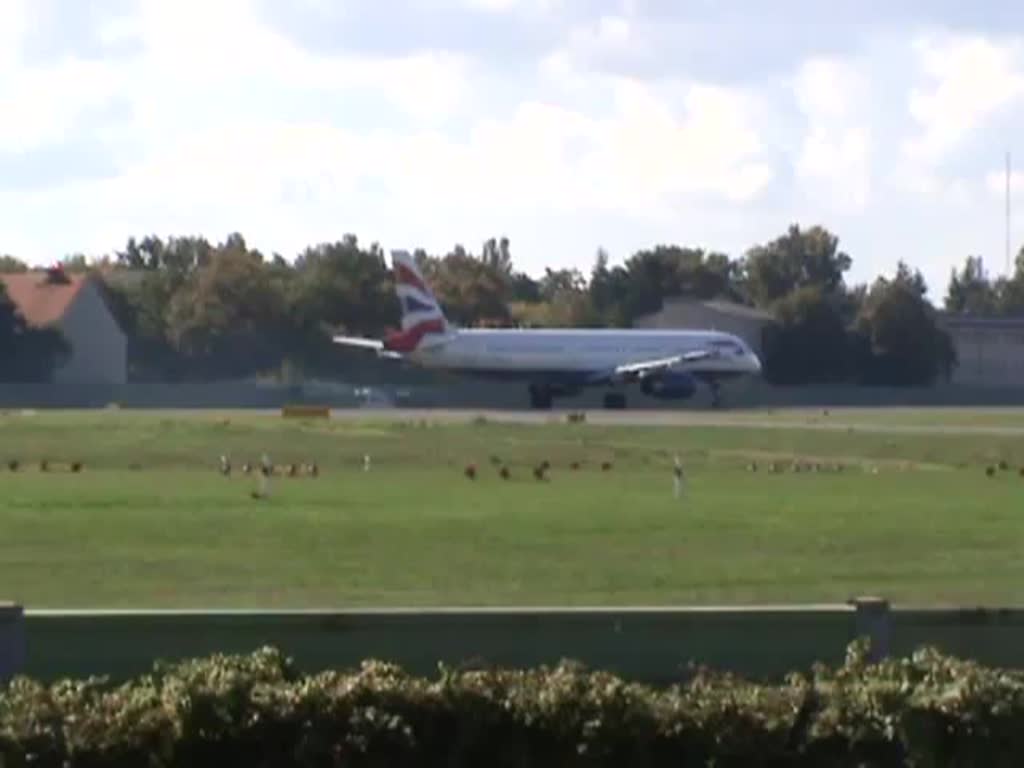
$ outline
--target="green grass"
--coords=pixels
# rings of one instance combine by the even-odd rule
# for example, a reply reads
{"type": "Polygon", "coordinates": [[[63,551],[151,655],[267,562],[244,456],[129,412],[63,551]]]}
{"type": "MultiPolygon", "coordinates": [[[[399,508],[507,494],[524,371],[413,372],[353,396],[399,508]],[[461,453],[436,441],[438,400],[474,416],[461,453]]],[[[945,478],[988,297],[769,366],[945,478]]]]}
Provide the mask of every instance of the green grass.
{"type": "Polygon", "coordinates": [[[969,434],[928,435],[731,427],[600,427],[584,425],[402,424],[385,420],[288,423],[276,416],[94,412],[0,416],[0,462],[16,456],[24,464],[16,474],[0,467],[0,597],[35,607],[329,607],[396,605],[682,604],[840,601],[857,594],[882,594],[900,603],[1016,604],[1024,573],[1024,479],[1015,471],[1024,461],[1024,437],[969,434]],[[323,471],[319,479],[275,477],[270,500],[252,500],[253,478],[222,478],[216,470],[217,456],[229,451],[237,466],[267,450],[277,464],[316,460],[323,471]],[[842,473],[767,473],[765,463],[797,457],[845,462],[842,473]],[[683,455],[690,477],[686,500],[671,498],[671,455],[683,455]],[[82,474],[38,471],[39,459],[85,462],[82,474]],[[554,464],[549,482],[537,483],[529,469],[544,458],[554,464]],[[513,480],[500,480],[491,455],[511,464],[513,480]],[[1012,468],[988,479],[983,467],[1003,458],[1012,468]],[[474,483],[461,474],[467,462],[476,462],[480,475],[474,483]],[[360,471],[364,452],[374,459],[371,473],[360,471]]]}

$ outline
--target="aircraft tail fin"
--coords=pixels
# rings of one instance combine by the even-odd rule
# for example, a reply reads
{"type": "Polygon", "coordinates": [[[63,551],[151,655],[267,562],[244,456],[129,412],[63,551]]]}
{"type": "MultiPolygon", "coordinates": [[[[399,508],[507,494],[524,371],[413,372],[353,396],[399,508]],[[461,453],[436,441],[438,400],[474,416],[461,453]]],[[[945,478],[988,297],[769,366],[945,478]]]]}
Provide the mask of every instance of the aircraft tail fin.
{"type": "Polygon", "coordinates": [[[410,351],[418,346],[425,336],[446,336],[452,330],[440,305],[427,283],[413,256],[406,250],[392,250],[391,254],[397,295],[401,306],[401,332],[392,335],[387,344],[388,348],[398,351],[410,351]]]}

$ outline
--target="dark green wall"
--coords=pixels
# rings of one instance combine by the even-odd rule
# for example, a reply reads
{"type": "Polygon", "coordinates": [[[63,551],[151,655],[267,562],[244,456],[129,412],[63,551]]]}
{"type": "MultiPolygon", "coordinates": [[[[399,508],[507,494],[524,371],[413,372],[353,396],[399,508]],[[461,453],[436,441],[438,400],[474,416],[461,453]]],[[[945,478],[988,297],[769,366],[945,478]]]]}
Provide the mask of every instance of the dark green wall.
{"type": "Polygon", "coordinates": [[[688,661],[737,672],[751,678],[778,679],[791,670],[807,670],[814,662],[841,663],[847,644],[859,635],[870,635],[894,653],[904,655],[926,644],[989,664],[1024,668],[1024,610],[888,610],[883,603],[866,603],[858,607],[843,605],[809,607],[551,610],[480,610],[309,612],[67,612],[25,611],[23,626],[26,650],[22,672],[46,681],[65,676],[110,675],[117,680],[148,671],[156,659],[172,660],[224,652],[250,652],[263,645],[276,645],[288,654],[306,671],[354,666],[367,657],[397,662],[413,673],[434,676],[440,660],[453,666],[490,664],[519,667],[555,663],[567,657],[635,679],[658,684],[685,678],[688,661]]]}
{"type": "Polygon", "coordinates": [[[107,674],[121,677],[147,671],[155,658],[173,659],[219,652],[250,652],[262,645],[276,645],[307,670],[352,666],[369,657],[398,662],[413,673],[434,675],[439,661],[520,666],[557,663],[561,658],[572,658],[637,679],[659,682],[679,678],[689,660],[736,669],[750,675],[780,675],[818,660],[841,661],[845,645],[854,633],[853,612],[840,608],[825,611],[779,610],[665,611],[654,610],[442,612],[220,613],[66,614],[26,611],[27,674],[42,678],[107,674]]]}

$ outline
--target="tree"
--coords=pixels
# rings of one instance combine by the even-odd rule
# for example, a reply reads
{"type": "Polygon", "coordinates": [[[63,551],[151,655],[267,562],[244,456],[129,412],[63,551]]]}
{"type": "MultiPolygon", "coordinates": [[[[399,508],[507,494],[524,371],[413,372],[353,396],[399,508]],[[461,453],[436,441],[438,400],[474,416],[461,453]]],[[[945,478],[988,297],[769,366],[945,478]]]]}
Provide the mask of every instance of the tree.
{"type": "Polygon", "coordinates": [[[28,265],[24,262],[10,255],[0,255],[0,274],[6,274],[23,273],[29,271],[28,265]]]}
{"type": "Polygon", "coordinates": [[[209,262],[195,271],[170,301],[167,320],[169,338],[177,351],[190,359],[192,371],[205,378],[244,376],[276,369],[282,361],[287,337],[287,319],[286,298],[263,265],[259,256],[247,251],[236,242],[228,242],[212,254],[209,262]]]}
{"type": "Polygon", "coordinates": [[[955,349],[948,333],[938,325],[934,309],[925,298],[919,273],[913,275],[902,265],[893,279],[878,278],[869,292],[857,322],[858,367],[865,383],[904,386],[930,385],[939,375],[949,376],[956,361],[955,349]]]}
{"type": "Polygon", "coordinates": [[[488,264],[469,255],[461,245],[457,245],[443,259],[424,257],[422,263],[424,274],[442,305],[447,316],[454,323],[467,326],[482,323],[493,325],[503,325],[512,321],[508,305],[509,285],[504,276],[488,264]]]}
{"type": "Polygon", "coordinates": [[[84,254],[80,253],[76,253],[65,256],[60,262],[61,266],[66,273],[71,274],[85,274],[93,271],[94,266],[84,254]]]}
{"type": "MultiPolygon", "coordinates": [[[[294,284],[290,292],[291,311],[297,327],[313,332],[329,329],[364,335],[381,335],[386,327],[398,324],[399,308],[395,295],[393,279],[380,246],[375,243],[363,250],[354,235],[346,235],[341,241],[322,243],[304,250],[297,258],[294,269],[294,284]]],[[[279,266],[272,269],[285,280],[283,268],[279,266]]]]}
{"type": "Polygon", "coordinates": [[[603,249],[598,249],[591,273],[589,284],[590,302],[595,315],[603,325],[614,327],[628,327],[632,319],[627,312],[629,292],[629,273],[622,267],[608,268],[608,253],[603,249]]]}
{"type": "Polygon", "coordinates": [[[991,314],[996,312],[999,303],[995,288],[984,270],[982,259],[977,256],[968,256],[959,272],[955,269],[952,270],[945,300],[945,310],[956,313],[991,314]]]}
{"type": "Polygon", "coordinates": [[[540,286],[538,282],[525,273],[514,272],[509,281],[509,294],[508,298],[510,302],[537,302],[541,300],[540,286]]]}
{"type": "Polygon", "coordinates": [[[30,327],[7,295],[4,285],[0,282],[0,382],[44,382],[50,379],[54,370],[65,363],[71,351],[66,339],[59,330],[52,328],[39,329],[30,327]]]}
{"type": "Polygon", "coordinates": [[[579,270],[573,269],[552,270],[548,267],[538,284],[538,297],[532,301],[519,301],[510,303],[510,315],[516,324],[535,327],[592,327],[602,324],[593,307],[586,280],[579,270]]]}
{"type": "Polygon", "coordinates": [[[993,286],[996,297],[997,312],[1001,315],[1019,315],[1024,313],[1024,246],[1018,253],[1015,260],[1014,272],[1009,276],[998,278],[993,286]]]}
{"type": "Polygon", "coordinates": [[[771,383],[790,385],[841,381],[849,374],[849,347],[846,329],[836,302],[820,286],[805,286],[795,291],[777,302],[774,308],[777,324],[770,332],[766,343],[765,376],[771,383]]]}
{"type": "Polygon", "coordinates": [[[723,254],[713,252],[709,253],[702,249],[660,244],[652,249],[637,251],[623,265],[624,274],[620,275],[614,270],[602,277],[611,280],[601,288],[607,291],[611,285],[616,286],[609,292],[615,295],[614,310],[605,309],[603,314],[611,314],[621,325],[631,325],[637,317],[660,310],[666,297],[680,296],[703,300],[722,298],[741,300],[742,296],[738,283],[739,266],[723,254]]]}
{"type": "Polygon", "coordinates": [[[510,243],[508,237],[502,237],[499,242],[494,238],[488,239],[483,245],[481,256],[481,261],[497,274],[511,276],[512,272],[512,260],[510,252],[510,243]]]}
{"type": "Polygon", "coordinates": [[[560,294],[566,292],[583,292],[586,288],[586,281],[582,274],[576,269],[565,269],[553,270],[545,267],[545,274],[540,281],[540,292],[543,299],[550,302],[560,294]]]}
{"type": "Polygon", "coordinates": [[[826,295],[838,295],[844,291],[844,275],[852,263],[851,257],[838,248],[838,237],[817,225],[803,232],[793,223],[786,234],[764,245],[758,245],[748,250],[742,265],[746,292],[757,305],[767,307],[799,288],[817,287],[826,295]]]}

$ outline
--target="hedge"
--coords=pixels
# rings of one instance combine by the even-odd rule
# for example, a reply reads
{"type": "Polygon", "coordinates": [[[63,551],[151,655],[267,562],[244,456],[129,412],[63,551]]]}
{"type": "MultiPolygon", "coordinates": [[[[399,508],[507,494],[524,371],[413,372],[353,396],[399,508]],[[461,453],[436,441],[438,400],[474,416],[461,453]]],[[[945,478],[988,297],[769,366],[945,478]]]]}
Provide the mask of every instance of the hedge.
{"type": "Polygon", "coordinates": [[[569,662],[530,670],[455,671],[441,667],[436,680],[413,677],[391,664],[369,661],[356,670],[300,674],[290,660],[271,647],[243,657],[219,655],[172,665],[156,664],[152,673],[116,686],[100,678],[45,684],[19,677],[0,690],[0,767],[55,766],[531,766],[1024,766],[1024,673],[993,669],[924,648],[910,657],[869,663],[864,642],[851,644],[844,665],[791,674],[781,685],[759,684],[699,669],[686,682],[667,688],[647,687],[569,662]]]}

